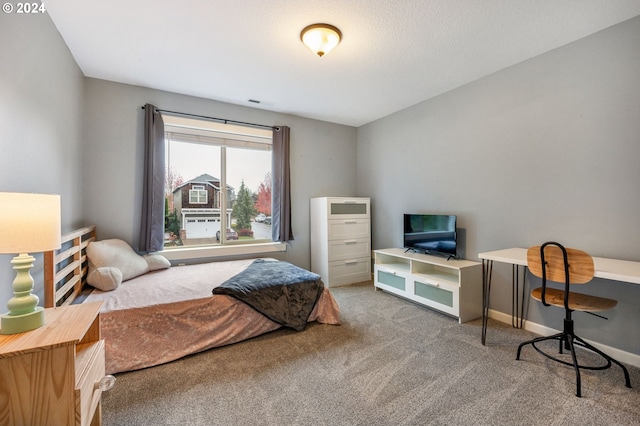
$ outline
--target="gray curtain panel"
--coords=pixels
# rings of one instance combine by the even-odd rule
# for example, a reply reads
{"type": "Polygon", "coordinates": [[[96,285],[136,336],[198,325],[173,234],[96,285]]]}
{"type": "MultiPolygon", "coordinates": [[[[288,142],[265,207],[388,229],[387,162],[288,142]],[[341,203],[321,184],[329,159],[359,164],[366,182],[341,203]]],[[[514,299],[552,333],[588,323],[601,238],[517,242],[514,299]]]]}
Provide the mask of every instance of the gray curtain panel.
{"type": "Polygon", "coordinates": [[[164,234],[164,201],[165,163],[165,148],[164,125],[162,116],[152,104],[145,104],[144,141],[145,146],[144,165],[143,188],[142,211],[139,250],[144,253],[163,250],[164,234]]]}
{"type": "Polygon", "coordinates": [[[286,126],[274,127],[273,134],[273,157],[272,172],[273,176],[272,205],[272,237],[273,241],[286,242],[290,240],[294,240],[291,224],[290,168],[289,162],[290,152],[290,128],[286,126]]]}

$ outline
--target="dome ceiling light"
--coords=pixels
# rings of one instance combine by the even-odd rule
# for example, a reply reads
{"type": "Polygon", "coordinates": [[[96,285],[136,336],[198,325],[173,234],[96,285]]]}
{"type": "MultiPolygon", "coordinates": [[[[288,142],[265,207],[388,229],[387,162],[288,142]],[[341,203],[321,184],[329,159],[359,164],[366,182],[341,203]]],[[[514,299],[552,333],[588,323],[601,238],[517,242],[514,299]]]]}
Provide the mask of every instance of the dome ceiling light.
{"type": "Polygon", "coordinates": [[[341,39],[342,35],[339,29],[331,25],[322,23],[318,23],[307,26],[303,29],[300,35],[301,41],[315,54],[321,57],[325,55],[338,45],[341,39]]]}

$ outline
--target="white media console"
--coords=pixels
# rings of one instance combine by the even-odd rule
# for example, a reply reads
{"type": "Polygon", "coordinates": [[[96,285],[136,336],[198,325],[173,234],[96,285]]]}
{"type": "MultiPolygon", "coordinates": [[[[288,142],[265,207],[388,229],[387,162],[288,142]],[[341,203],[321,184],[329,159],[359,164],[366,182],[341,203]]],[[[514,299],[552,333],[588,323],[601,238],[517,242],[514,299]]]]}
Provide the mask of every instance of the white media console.
{"type": "Polygon", "coordinates": [[[380,289],[455,317],[462,323],[482,317],[482,301],[483,297],[482,272],[482,264],[474,261],[453,259],[409,252],[399,248],[374,250],[374,284],[376,289],[380,289]]]}

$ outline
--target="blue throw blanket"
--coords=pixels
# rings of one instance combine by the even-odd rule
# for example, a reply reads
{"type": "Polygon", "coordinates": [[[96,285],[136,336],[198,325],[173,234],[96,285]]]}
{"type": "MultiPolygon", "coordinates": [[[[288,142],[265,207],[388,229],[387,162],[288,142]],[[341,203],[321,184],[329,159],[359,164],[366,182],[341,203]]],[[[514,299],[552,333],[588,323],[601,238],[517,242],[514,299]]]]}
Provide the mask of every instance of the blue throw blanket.
{"type": "Polygon", "coordinates": [[[270,319],[282,325],[299,331],[305,328],[309,316],[324,287],[319,275],[313,273],[286,262],[257,259],[244,270],[212,290],[213,294],[225,294],[242,301],[270,319]]]}

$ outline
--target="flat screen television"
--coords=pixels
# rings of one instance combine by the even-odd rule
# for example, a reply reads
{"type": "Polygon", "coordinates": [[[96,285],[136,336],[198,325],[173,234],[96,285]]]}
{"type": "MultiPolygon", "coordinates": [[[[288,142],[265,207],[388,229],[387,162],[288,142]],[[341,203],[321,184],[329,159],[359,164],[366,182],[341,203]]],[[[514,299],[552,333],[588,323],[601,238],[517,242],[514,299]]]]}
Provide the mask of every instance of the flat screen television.
{"type": "Polygon", "coordinates": [[[451,257],[456,257],[457,249],[457,235],[456,230],[457,216],[453,215],[431,214],[404,214],[404,245],[405,249],[429,254],[444,255],[451,257]]]}

